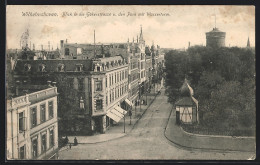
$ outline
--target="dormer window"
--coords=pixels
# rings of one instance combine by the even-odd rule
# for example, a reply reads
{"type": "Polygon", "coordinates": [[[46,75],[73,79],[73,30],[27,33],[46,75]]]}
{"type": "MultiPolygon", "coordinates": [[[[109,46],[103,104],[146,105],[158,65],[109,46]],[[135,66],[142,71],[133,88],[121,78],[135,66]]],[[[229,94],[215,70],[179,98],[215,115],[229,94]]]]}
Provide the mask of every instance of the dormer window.
{"type": "Polygon", "coordinates": [[[57,70],[58,68],[58,72],[64,72],[65,70],[65,65],[63,64],[59,64],[57,70]]]}
{"type": "Polygon", "coordinates": [[[40,64],[39,67],[39,71],[41,72],[45,72],[46,70],[46,65],[44,64],[40,64]]]}
{"type": "Polygon", "coordinates": [[[77,64],[76,67],[76,71],[81,72],[83,69],[83,65],[81,64],[77,64]]]}
{"type": "Polygon", "coordinates": [[[31,71],[31,65],[29,64],[25,64],[24,66],[24,70],[28,72],[29,71],[31,71]]]}
{"type": "Polygon", "coordinates": [[[97,64],[96,68],[97,66],[97,72],[100,72],[101,70],[101,68],[99,64],[97,64]]]}

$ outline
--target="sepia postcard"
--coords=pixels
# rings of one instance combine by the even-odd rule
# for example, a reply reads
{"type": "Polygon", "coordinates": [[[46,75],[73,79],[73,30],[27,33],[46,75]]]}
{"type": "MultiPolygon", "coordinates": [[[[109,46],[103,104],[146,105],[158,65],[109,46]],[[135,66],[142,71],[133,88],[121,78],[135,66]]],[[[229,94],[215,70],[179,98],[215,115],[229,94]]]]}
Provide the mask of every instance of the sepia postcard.
{"type": "Polygon", "coordinates": [[[255,62],[255,6],[221,5],[201,6],[193,5],[40,5],[6,5],[6,140],[6,160],[172,160],[255,160],[256,151],[255,62]]]}

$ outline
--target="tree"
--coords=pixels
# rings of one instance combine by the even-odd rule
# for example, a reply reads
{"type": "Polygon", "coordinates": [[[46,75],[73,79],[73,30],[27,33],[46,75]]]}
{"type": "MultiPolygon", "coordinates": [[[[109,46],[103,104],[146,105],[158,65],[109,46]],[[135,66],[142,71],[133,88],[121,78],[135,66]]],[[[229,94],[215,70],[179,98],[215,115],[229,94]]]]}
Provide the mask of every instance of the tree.
{"type": "Polygon", "coordinates": [[[255,53],[253,50],[249,49],[235,47],[229,48],[222,48],[214,49],[206,47],[195,46],[190,48],[186,51],[180,51],[174,50],[167,52],[165,57],[166,75],[166,84],[167,88],[166,92],[168,95],[168,101],[174,104],[179,97],[179,89],[183,83],[184,77],[188,77],[194,90],[195,97],[198,98],[201,118],[201,123],[210,128],[217,127],[239,129],[246,126],[250,127],[249,129],[253,128],[255,120],[251,120],[255,117],[255,53]]]}

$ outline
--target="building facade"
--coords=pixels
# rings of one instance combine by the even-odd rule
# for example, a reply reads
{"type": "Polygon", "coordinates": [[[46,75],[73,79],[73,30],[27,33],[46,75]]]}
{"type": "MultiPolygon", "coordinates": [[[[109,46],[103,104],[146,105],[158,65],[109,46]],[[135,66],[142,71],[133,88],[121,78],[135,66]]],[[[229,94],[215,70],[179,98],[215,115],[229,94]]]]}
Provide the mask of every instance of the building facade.
{"type": "Polygon", "coordinates": [[[54,157],[56,152],[58,148],[58,129],[57,106],[57,95],[58,95],[56,87],[49,87],[49,88],[32,93],[13,98],[7,101],[6,117],[7,135],[6,133],[7,147],[6,149],[7,153],[7,159],[48,159],[54,157]]]}
{"type": "Polygon", "coordinates": [[[96,44],[73,44],[65,42],[61,39],[61,48],[60,50],[61,58],[57,59],[51,59],[17,60],[14,69],[14,81],[18,81],[23,83],[15,86],[34,85],[39,85],[48,81],[57,82],[58,92],[59,92],[58,113],[60,118],[59,129],[61,135],[74,134],[80,135],[81,134],[87,135],[96,132],[105,133],[107,127],[114,121],[118,121],[112,113],[116,113],[115,109],[120,112],[119,116],[126,112],[124,110],[129,110],[132,105],[139,101],[141,97],[155,81],[158,76],[157,68],[158,69],[160,56],[159,47],[151,49],[148,58],[147,54],[147,49],[143,38],[142,27],[136,41],[124,43],[96,44]]]}
{"type": "Polygon", "coordinates": [[[114,56],[114,57],[80,60],[76,59],[66,60],[19,60],[14,71],[16,81],[25,82],[29,85],[39,85],[47,81],[57,82],[58,92],[60,93],[59,98],[59,105],[58,112],[59,116],[62,120],[60,121],[59,128],[60,133],[65,135],[68,134],[91,134],[95,132],[105,133],[107,127],[110,123],[106,121],[107,117],[106,116],[107,112],[114,108],[115,105],[119,105],[127,98],[128,92],[128,63],[120,56],[114,56]]]}

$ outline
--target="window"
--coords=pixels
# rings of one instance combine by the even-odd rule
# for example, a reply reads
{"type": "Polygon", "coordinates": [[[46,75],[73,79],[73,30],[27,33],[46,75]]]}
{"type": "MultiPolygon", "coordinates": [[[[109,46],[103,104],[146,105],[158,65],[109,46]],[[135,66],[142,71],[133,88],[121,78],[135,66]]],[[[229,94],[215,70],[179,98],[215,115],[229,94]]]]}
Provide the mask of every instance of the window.
{"type": "Polygon", "coordinates": [[[23,147],[20,147],[19,152],[19,158],[21,159],[25,159],[25,146],[21,146],[23,147]]]}
{"type": "Polygon", "coordinates": [[[125,72],[125,77],[126,79],[128,75],[127,74],[127,69],[125,72]]]}
{"type": "Polygon", "coordinates": [[[84,101],[82,97],[80,97],[80,109],[84,109],[84,101]]]}
{"type": "Polygon", "coordinates": [[[106,88],[107,86],[107,76],[106,78],[106,88]]]}
{"type": "Polygon", "coordinates": [[[96,81],[96,91],[102,91],[102,82],[100,81],[96,81]]]}
{"type": "Polygon", "coordinates": [[[84,80],[83,82],[84,79],[83,78],[79,78],[78,81],[78,87],[79,91],[83,91],[84,87],[84,80]]]}
{"type": "Polygon", "coordinates": [[[100,100],[96,100],[96,110],[101,110],[103,108],[102,105],[102,99],[98,99],[100,100]]]}
{"type": "Polygon", "coordinates": [[[97,66],[97,71],[100,72],[100,66],[97,66]]]}
{"type": "Polygon", "coordinates": [[[49,144],[50,146],[49,145],[50,148],[54,146],[54,134],[53,130],[50,130],[49,133],[49,144]]]}
{"type": "Polygon", "coordinates": [[[58,71],[60,72],[64,72],[64,67],[65,69],[64,64],[59,64],[58,67],[58,71]]]}
{"type": "Polygon", "coordinates": [[[114,101],[114,91],[112,91],[112,101],[114,101]]]}
{"type": "Polygon", "coordinates": [[[30,111],[31,113],[31,128],[35,127],[37,124],[37,110],[35,106],[33,109],[32,107],[30,111]]]}
{"type": "Polygon", "coordinates": [[[47,146],[46,141],[46,133],[42,135],[41,138],[41,142],[42,146],[41,149],[42,153],[46,151],[47,148],[45,147],[47,146]]]}
{"type": "Polygon", "coordinates": [[[111,92],[110,95],[110,102],[111,104],[111,100],[112,96],[111,98],[111,92]]]}
{"type": "Polygon", "coordinates": [[[108,97],[106,95],[106,105],[108,105],[108,97]]]}
{"type": "Polygon", "coordinates": [[[26,71],[30,71],[31,69],[31,65],[29,64],[25,64],[24,69],[26,71]]]}
{"type": "Polygon", "coordinates": [[[111,87],[111,76],[109,76],[109,84],[111,87]]]}
{"type": "Polygon", "coordinates": [[[48,110],[49,114],[49,119],[53,118],[54,114],[53,109],[53,101],[49,101],[48,104],[48,108],[49,112],[48,110]]]}
{"type": "Polygon", "coordinates": [[[119,82],[119,73],[117,73],[117,82],[119,82]]]}
{"type": "Polygon", "coordinates": [[[113,74],[112,76],[112,86],[113,84],[113,74]]]}
{"type": "Polygon", "coordinates": [[[38,141],[37,137],[33,139],[32,142],[32,154],[33,158],[36,158],[38,154],[37,152],[38,146],[38,141]]]}
{"type": "Polygon", "coordinates": [[[73,78],[69,78],[67,79],[68,85],[68,87],[73,87],[74,79],[73,78]]]}
{"type": "Polygon", "coordinates": [[[79,66],[77,66],[76,69],[77,71],[81,71],[81,67],[79,66]]]}
{"type": "Polygon", "coordinates": [[[24,113],[22,112],[20,113],[19,114],[19,132],[21,132],[25,130],[25,126],[24,123],[25,125],[24,117],[24,113]]]}
{"type": "Polygon", "coordinates": [[[115,84],[117,81],[117,76],[115,72],[115,84]]]}
{"type": "Polygon", "coordinates": [[[81,71],[83,70],[83,65],[81,64],[77,64],[76,67],[76,71],[80,72],[81,71]]]}
{"type": "Polygon", "coordinates": [[[70,52],[69,48],[65,48],[65,55],[69,55],[70,53],[70,52]]]}
{"type": "Polygon", "coordinates": [[[46,121],[46,108],[45,104],[41,104],[43,105],[40,105],[40,117],[41,123],[42,123],[46,121]]]}
{"type": "Polygon", "coordinates": [[[46,67],[45,64],[40,64],[39,67],[39,71],[41,72],[45,72],[46,71],[45,68],[46,67]]]}
{"type": "Polygon", "coordinates": [[[125,77],[124,76],[124,71],[122,71],[122,79],[123,81],[125,77]]]}

